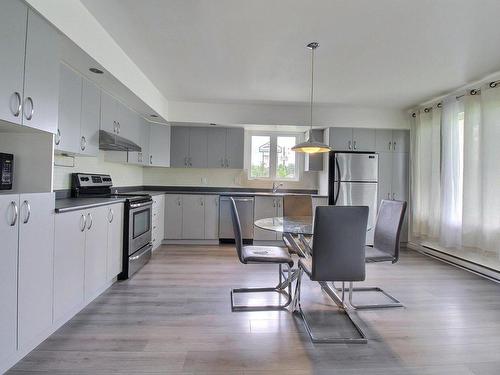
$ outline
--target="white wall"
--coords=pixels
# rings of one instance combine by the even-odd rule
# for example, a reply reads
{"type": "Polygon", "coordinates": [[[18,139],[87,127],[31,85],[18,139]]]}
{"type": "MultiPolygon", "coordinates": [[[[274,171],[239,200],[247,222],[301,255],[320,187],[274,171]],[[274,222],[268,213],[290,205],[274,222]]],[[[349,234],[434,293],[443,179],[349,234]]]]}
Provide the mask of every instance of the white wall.
{"type": "MultiPolygon", "coordinates": [[[[53,177],[54,190],[67,189],[71,189],[71,173],[79,172],[86,173],[96,173],[109,174],[112,176],[114,186],[120,187],[127,186],[143,186],[143,168],[139,166],[135,166],[104,161],[104,152],[100,151],[98,157],[75,157],[75,167],[70,167],[54,166],[54,179],[53,177]]],[[[72,163],[71,158],[63,156],[56,155],[55,160],[56,164],[61,164],[68,165],[72,163]]]]}

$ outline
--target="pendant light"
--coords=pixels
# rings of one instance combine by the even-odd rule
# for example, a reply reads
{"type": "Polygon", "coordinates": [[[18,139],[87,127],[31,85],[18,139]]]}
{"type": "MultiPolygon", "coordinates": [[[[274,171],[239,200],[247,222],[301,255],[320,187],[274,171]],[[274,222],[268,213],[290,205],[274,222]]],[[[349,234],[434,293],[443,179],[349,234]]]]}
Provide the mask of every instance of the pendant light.
{"type": "Polygon", "coordinates": [[[292,148],[292,151],[311,154],[318,153],[323,153],[331,151],[331,148],[327,145],[314,139],[312,131],[313,119],[313,105],[314,83],[314,57],[315,49],[319,48],[319,43],[315,42],[310,42],[307,46],[311,51],[311,84],[310,107],[310,124],[309,139],[305,142],[300,143],[296,145],[292,148]]]}

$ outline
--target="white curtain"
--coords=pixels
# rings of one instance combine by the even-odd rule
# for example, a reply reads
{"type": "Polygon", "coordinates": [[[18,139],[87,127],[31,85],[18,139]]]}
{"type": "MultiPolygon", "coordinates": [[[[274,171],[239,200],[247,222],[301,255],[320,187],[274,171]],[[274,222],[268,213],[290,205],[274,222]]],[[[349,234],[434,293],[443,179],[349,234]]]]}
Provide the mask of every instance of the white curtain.
{"type": "Polygon", "coordinates": [[[421,238],[430,238],[435,239],[439,237],[440,206],[440,134],[441,112],[440,108],[435,107],[431,109],[418,111],[412,125],[412,157],[411,178],[412,192],[411,231],[412,237],[421,238]]]}
{"type": "Polygon", "coordinates": [[[440,229],[440,245],[447,247],[460,247],[462,242],[462,213],[463,191],[463,165],[464,135],[464,109],[463,102],[452,98],[442,103],[443,108],[441,126],[441,206],[440,229]]]}

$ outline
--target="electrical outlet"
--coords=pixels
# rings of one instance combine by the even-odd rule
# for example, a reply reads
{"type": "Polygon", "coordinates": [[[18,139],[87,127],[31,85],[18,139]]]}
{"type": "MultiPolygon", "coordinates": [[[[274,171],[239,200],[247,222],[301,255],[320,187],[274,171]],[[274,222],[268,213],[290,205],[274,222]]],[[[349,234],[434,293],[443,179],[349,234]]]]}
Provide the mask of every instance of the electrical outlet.
{"type": "Polygon", "coordinates": [[[208,181],[207,177],[202,177],[201,180],[201,182],[203,185],[207,185],[208,183],[208,181]]]}

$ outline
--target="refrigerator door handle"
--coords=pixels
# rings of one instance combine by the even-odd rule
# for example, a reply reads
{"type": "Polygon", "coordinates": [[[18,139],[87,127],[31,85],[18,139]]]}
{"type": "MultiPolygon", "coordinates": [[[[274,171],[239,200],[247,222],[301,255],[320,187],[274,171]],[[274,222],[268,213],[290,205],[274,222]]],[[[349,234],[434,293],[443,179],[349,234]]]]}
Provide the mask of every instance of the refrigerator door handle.
{"type": "Polygon", "coordinates": [[[335,165],[338,175],[338,182],[337,180],[338,185],[334,200],[334,205],[336,205],[339,197],[340,191],[340,177],[341,173],[339,164],[337,158],[335,158],[335,165]]]}

